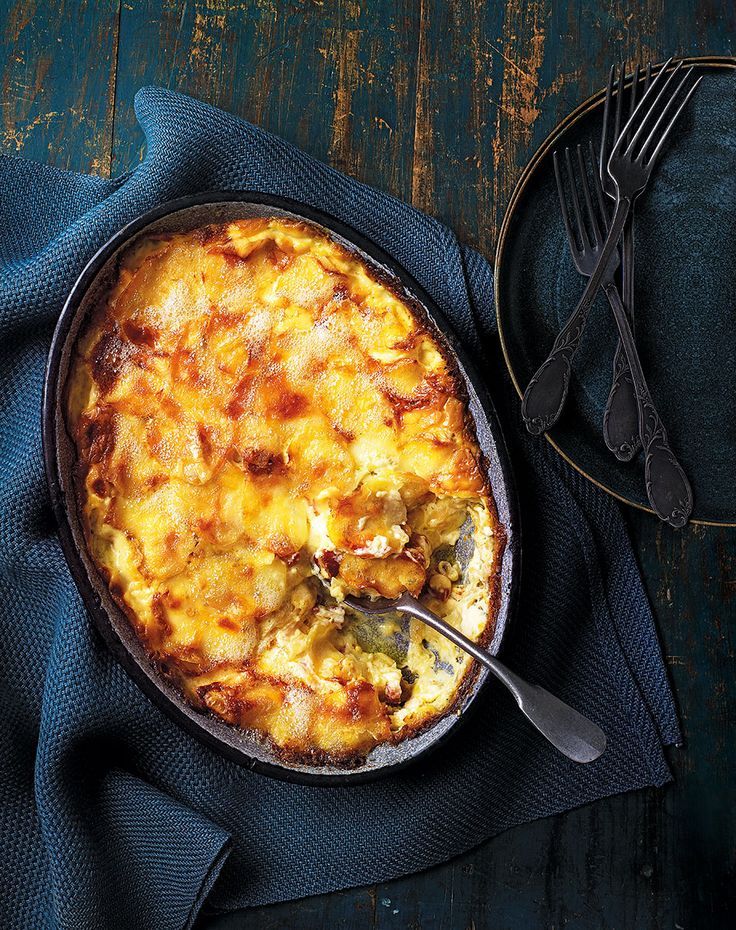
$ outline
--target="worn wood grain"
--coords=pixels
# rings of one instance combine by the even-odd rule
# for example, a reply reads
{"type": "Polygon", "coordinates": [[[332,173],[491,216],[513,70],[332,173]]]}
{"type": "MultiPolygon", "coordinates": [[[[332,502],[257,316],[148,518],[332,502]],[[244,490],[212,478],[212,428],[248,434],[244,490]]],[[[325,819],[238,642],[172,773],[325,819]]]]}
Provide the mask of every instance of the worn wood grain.
{"type": "Polygon", "coordinates": [[[2,122],[0,126],[0,151],[79,171],[104,175],[109,174],[113,118],[114,81],[118,31],[119,1],[113,0],[80,4],[64,0],[51,4],[17,0],[0,5],[4,15],[0,21],[0,61],[2,65],[2,122]]]}
{"type": "Polygon", "coordinates": [[[121,16],[121,42],[116,87],[116,119],[113,162],[119,171],[131,166],[141,155],[142,138],[137,130],[132,100],[138,87],[155,83],[196,96],[252,121],[288,139],[319,158],[401,196],[408,196],[408,160],[412,145],[415,90],[413,63],[416,57],[416,12],[413,0],[367,5],[352,0],[324,3],[307,1],[283,3],[261,0],[246,5],[218,0],[181,4],[125,0],[121,16]]]}
{"type": "MultiPolygon", "coordinates": [[[[199,0],[192,2],[138,0],[46,5],[22,1],[5,7],[2,22],[3,82],[0,148],[76,170],[118,173],[135,165],[143,151],[131,101],[140,85],[154,83],[189,93],[244,116],[369,183],[393,193],[454,225],[461,237],[491,255],[505,204],[526,160],[559,119],[602,84],[610,62],[659,59],[673,53],[734,54],[736,7],[731,0],[647,0],[634,4],[619,0],[379,0],[367,5],[354,0],[199,0]]],[[[736,741],[732,738],[736,721],[736,530],[698,527],[676,534],[640,512],[626,512],[681,708],[687,744],[671,754],[677,781],[663,791],[638,792],[515,829],[451,863],[407,879],[201,922],[213,928],[421,928],[431,930],[530,928],[716,929],[733,926],[736,863],[736,741]]]]}

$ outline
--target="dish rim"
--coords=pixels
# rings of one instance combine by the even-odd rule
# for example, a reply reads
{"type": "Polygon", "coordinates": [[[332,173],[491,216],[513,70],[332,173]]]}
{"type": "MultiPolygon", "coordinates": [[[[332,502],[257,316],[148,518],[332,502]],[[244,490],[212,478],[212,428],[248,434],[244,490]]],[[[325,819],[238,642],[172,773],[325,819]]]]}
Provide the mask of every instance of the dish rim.
{"type": "MultiPolygon", "coordinates": [[[[128,242],[154,224],[176,214],[221,205],[266,207],[316,225],[365,259],[370,268],[409,295],[438,330],[443,348],[449,352],[465,391],[469,393],[467,405],[484,458],[484,466],[506,540],[499,577],[499,603],[490,650],[497,653],[516,606],[520,568],[520,529],[515,484],[500,424],[488,392],[447,318],[426,292],[396,260],[360,232],[327,213],[290,198],[254,191],[206,191],[168,201],[140,214],[114,233],[87,262],[70,290],[54,330],[43,384],[42,439],[45,470],[62,550],[77,587],[96,628],[113,655],[148,698],[192,737],[248,769],[293,783],[317,785],[356,784],[396,773],[445,743],[468,714],[489,677],[485,668],[476,673],[465,693],[459,693],[453,707],[417,735],[393,744],[379,746],[390,758],[369,767],[347,768],[336,765],[307,765],[278,758],[277,748],[230,724],[191,706],[154,664],[138,639],[121,630],[120,617],[133,632],[124,611],[104,603],[106,586],[89,554],[80,552],[72,525],[80,517],[72,483],[63,477],[58,437],[66,374],[62,369],[78,332],[77,316],[98,276],[128,242]],[[258,745],[274,758],[262,759],[250,754],[258,745]],[[481,426],[487,429],[487,436],[481,439],[481,426]],[[250,740],[251,746],[236,745],[250,740]]],[[[207,219],[198,219],[190,228],[206,224],[207,219]]]]}
{"type": "MultiPolygon", "coordinates": [[[[580,119],[603,103],[607,91],[604,87],[589,96],[553,127],[526,163],[515,185],[504,213],[498,236],[494,258],[494,303],[497,325],[503,356],[510,378],[519,398],[523,398],[524,390],[512,366],[503,327],[501,304],[501,273],[503,254],[514,215],[527,186],[532,180],[539,164],[552,148],[580,119]]],[[[548,432],[543,435],[560,457],[586,479],[618,501],[643,512],[656,516],[652,508],[617,491],[589,473],[571,457],[548,432]]],[[[683,56],[676,59],[682,61],[684,66],[692,65],[715,70],[736,70],[736,56],[705,55],[701,56],[683,56]]],[[[711,520],[690,516],[689,523],[695,525],[726,527],[736,527],[736,522],[711,520]]],[[[666,62],[662,61],[652,65],[652,71],[655,75],[666,62]]],[[[631,75],[626,75],[626,86],[630,85],[631,75]]]]}

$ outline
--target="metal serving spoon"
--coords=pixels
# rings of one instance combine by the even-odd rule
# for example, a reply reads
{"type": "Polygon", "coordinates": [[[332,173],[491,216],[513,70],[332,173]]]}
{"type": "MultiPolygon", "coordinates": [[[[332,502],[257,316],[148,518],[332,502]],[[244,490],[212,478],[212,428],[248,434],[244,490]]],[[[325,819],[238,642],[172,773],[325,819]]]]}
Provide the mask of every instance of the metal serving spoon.
{"type": "Polygon", "coordinates": [[[522,712],[547,740],[572,761],[583,763],[594,761],[605,751],[607,737],[598,726],[541,687],[526,682],[448,623],[422,605],[415,597],[407,592],[394,600],[385,598],[363,599],[347,596],[343,603],[359,613],[368,615],[398,611],[420,620],[439,632],[482,664],[505,685],[514,697],[522,712]]]}

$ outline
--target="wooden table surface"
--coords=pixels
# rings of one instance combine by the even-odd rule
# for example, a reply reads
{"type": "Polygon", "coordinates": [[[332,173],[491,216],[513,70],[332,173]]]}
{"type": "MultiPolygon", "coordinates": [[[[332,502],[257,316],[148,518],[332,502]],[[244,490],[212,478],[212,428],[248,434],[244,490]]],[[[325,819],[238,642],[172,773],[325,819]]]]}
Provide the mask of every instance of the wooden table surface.
{"type": "MultiPolygon", "coordinates": [[[[116,175],[136,165],[144,147],[132,105],[136,89],[150,83],[186,92],[256,122],[349,174],[408,201],[453,226],[461,238],[491,256],[503,211],[522,166],[557,121],[604,83],[609,65],[616,60],[660,60],[671,54],[734,54],[736,6],[732,0],[486,0],[371,0],[291,0],[200,0],[186,3],[119,0],[74,3],[1,0],[2,150],[81,172],[116,175]]],[[[622,796],[510,831],[455,861],[406,879],[219,918],[206,924],[214,928],[475,928],[715,929],[736,924],[736,772],[734,647],[736,640],[736,529],[693,526],[675,533],[644,513],[628,510],[627,517],[676,688],[687,742],[671,756],[676,779],[670,787],[622,796]]]]}

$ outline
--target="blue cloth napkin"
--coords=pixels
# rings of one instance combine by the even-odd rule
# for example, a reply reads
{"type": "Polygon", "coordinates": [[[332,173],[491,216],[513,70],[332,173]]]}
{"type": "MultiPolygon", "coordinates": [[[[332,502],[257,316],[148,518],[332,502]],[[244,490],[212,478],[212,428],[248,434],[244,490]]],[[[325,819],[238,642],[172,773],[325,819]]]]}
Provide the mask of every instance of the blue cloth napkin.
{"type": "Polygon", "coordinates": [[[450,230],[408,206],[332,170],[262,130],[187,97],[148,87],[136,96],[136,111],[147,140],[147,155],[135,171],[113,181],[71,174],[9,157],[0,159],[0,843],[2,867],[0,925],[17,928],[181,928],[191,926],[201,906],[225,910],[385,880],[446,860],[508,827],[627,790],[665,783],[670,777],[662,746],[679,741],[678,725],[651,614],[617,505],[565,465],[544,441],[532,441],[521,431],[517,399],[504,376],[495,334],[491,271],[482,256],[460,245],[450,230]],[[258,189],[300,199],[356,227],[396,257],[430,293],[454,324],[487,378],[506,430],[519,483],[524,541],[524,570],[518,616],[508,635],[504,659],[522,674],[548,687],[598,721],[610,737],[606,755],[589,766],[575,766],[550,747],[523,718],[501,687],[492,682],[465,728],[434,756],[389,780],[357,787],[297,787],[243,770],[194,741],[148,702],[109,655],[89,622],[62,556],[51,517],[41,457],[40,409],[44,364],[54,324],[69,289],[88,258],[118,227],[155,204],[186,193],[220,188],[258,189]]]}

